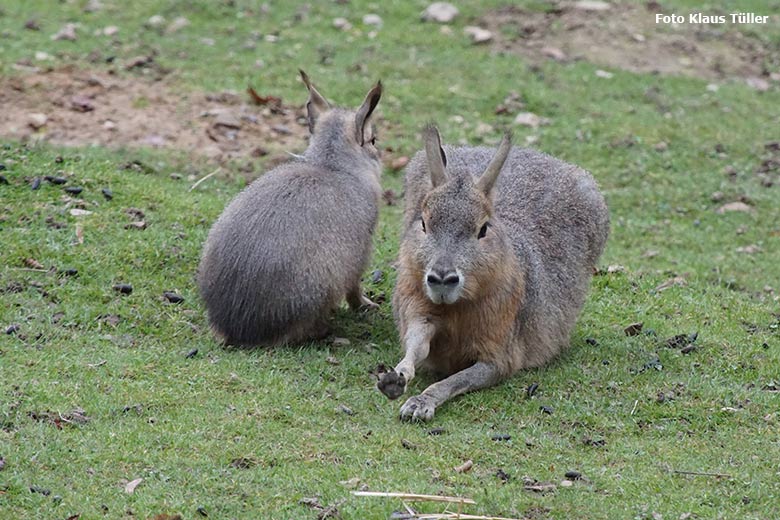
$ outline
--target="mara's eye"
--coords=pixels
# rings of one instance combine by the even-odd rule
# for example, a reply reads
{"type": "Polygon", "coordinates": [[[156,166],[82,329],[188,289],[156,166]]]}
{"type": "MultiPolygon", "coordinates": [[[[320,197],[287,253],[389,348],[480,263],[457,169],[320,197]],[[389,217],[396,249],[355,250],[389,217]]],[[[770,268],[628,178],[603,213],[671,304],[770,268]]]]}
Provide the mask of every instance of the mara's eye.
{"type": "Polygon", "coordinates": [[[377,141],[377,137],[375,136],[373,136],[370,140],[369,142],[373,145],[375,145],[377,141]]]}
{"type": "Polygon", "coordinates": [[[426,228],[424,220],[421,218],[420,220],[423,232],[426,232],[426,228]]]}
{"type": "Polygon", "coordinates": [[[478,239],[485,237],[489,225],[490,224],[486,222],[480,229],[478,235],[478,239]]]}

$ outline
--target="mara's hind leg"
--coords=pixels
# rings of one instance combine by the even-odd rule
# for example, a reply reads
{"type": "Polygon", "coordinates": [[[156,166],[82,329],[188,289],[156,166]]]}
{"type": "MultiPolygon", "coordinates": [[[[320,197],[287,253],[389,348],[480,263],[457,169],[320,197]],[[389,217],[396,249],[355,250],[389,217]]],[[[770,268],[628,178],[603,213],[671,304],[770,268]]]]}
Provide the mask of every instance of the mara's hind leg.
{"type": "Polygon", "coordinates": [[[316,341],[324,339],[330,335],[331,330],[329,321],[327,317],[319,317],[312,321],[300,322],[275,343],[278,344],[287,344],[302,343],[308,341],[316,341]]]}
{"type": "Polygon", "coordinates": [[[348,304],[352,310],[357,311],[363,309],[376,309],[380,306],[373,302],[363,294],[359,280],[355,286],[348,291],[346,295],[346,299],[348,304]]]}

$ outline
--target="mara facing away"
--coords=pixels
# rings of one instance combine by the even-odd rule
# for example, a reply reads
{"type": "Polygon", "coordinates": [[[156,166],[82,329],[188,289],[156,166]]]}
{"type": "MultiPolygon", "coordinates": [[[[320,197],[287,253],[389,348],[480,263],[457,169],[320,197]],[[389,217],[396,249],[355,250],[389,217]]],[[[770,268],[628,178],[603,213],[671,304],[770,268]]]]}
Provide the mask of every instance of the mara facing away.
{"type": "Polygon", "coordinates": [[[300,71],[310,96],[306,105],[311,138],[308,148],[300,158],[281,165],[261,176],[231,202],[211,229],[204,248],[198,274],[199,285],[213,332],[230,345],[270,345],[302,341],[327,335],[329,314],[345,297],[352,308],[376,306],[362,294],[360,280],[370,255],[372,234],[377,220],[381,167],[375,131],[371,118],[382,94],[381,82],[376,84],[356,111],[332,107],[300,71]]]}

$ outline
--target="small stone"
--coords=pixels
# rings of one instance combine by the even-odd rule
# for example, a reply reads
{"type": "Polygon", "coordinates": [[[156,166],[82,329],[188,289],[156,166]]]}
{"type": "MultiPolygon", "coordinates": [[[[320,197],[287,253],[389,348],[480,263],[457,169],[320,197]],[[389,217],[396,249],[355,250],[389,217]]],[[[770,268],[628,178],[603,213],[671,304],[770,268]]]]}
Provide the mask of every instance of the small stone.
{"type": "Polygon", "coordinates": [[[190,25],[189,19],[181,16],[176,18],[170,23],[166,29],[166,33],[170,34],[178,31],[190,25]]]}
{"type": "Polygon", "coordinates": [[[89,0],[83,10],[88,13],[96,12],[102,9],[103,6],[100,0],[89,0]]]}
{"type": "Polygon", "coordinates": [[[656,143],[654,146],[655,151],[662,152],[667,150],[668,148],[668,143],[667,143],[663,141],[656,143]]]}
{"type": "Polygon", "coordinates": [[[737,202],[728,203],[722,206],[716,210],[716,214],[723,214],[729,212],[737,212],[752,213],[754,209],[745,203],[737,201],[737,202]]]}
{"type": "Polygon", "coordinates": [[[752,245],[744,246],[736,248],[736,252],[740,253],[749,254],[753,254],[757,253],[762,252],[762,248],[759,246],[755,244],[750,244],[752,245]]]}
{"type": "Polygon", "coordinates": [[[337,337],[332,340],[332,345],[335,346],[347,346],[351,344],[351,342],[348,338],[337,337]]]}
{"type": "Polygon", "coordinates": [[[632,39],[637,42],[642,43],[646,41],[646,38],[643,34],[639,33],[635,33],[633,34],[632,35],[632,39]]]}
{"type": "Polygon", "coordinates": [[[464,33],[471,38],[472,43],[477,44],[481,44],[489,42],[493,39],[493,33],[486,29],[480,27],[474,26],[465,26],[464,29],[464,33]]]}
{"type": "Polygon", "coordinates": [[[116,35],[119,31],[119,27],[111,25],[113,26],[109,26],[105,27],[102,31],[103,36],[112,36],[116,35]]]}
{"type": "Polygon", "coordinates": [[[78,186],[69,186],[64,188],[64,191],[69,194],[74,195],[78,195],[83,192],[83,188],[78,186]]]}
{"type": "Polygon", "coordinates": [[[60,29],[56,34],[52,35],[51,39],[56,41],[59,40],[76,41],[77,37],[76,33],[77,25],[72,23],[68,23],[60,29]]]}
{"type": "Polygon", "coordinates": [[[51,60],[53,57],[49,54],[45,52],[41,51],[36,51],[35,54],[35,59],[36,61],[40,61],[51,60]]]}
{"type": "Polygon", "coordinates": [[[27,118],[28,122],[28,125],[32,128],[36,130],[46,125],[48,118],[46,114],[40,113],[30,113],[27,118]]]}
{"type": "Polygon", "coordinates": [[[595,71],[595,75],[600,78],[609,79],[613,77],[614,75],[613,73],[599,69],[595,71]]]}
{"type": "Polygon", "coordinates": [[[147,225],[145,221],[136,221],[125,225],[124,228],[127,229],[133,229],[142,230],[146,229],[147,225]]]}
{"type": "Polygon", "coordinates": [[[427,22],[448,23],[454,20],[459,13],[459,10],[452,4],[445,2],[434,2],[425,9],[421,15],[421,19],[427,22]]]}
{"type": "Polygon", "coordinates": [[[163,16],[159,15],[154,15],[149,18],[145,24],[145,26],[149,28],[158,29],[165,25],[166,20],[163,16]]]}
{"type": "Polygon", "coordinates": [[[25,29],[35,31],[39,31],[41,28],[39,22],[35,19],[30,19],[25,22],[24,27],[25,29]]]}
{"type": "Polygon", "coordinates": [[[229,111],[221,111],[217,116],[214,124],[217,126],[222,126],[227,128],[240,129],[242,125],[241,120],[233,113],[229,111]]]}
{"type": "Polygon", "coordinates": [[[572,487],[574,483],[570,480],[566,479],[560,482],[560,486],[563,487],[572,487]]]}
{"type": "Polygon", "coordinates": [[[392,160],[391,165],[390,164],[391,169],[395,171],[400,170],[407,165],[409,161],[409,157],[405,156],[401,156],[392,160]]]}
{"type": "Polygon", "coordinates": [[[718,191],[711,193],[710,200],[713,202],[719,202],[723,200],[725,196],[723,192],[719,191],[718,191]]]}
{"type": "Polygon", "coordinates": [[[115,130],[117,125],[114,121],[110,120],[105,120],[102,126],[105,130],[111,131],[115,130]]]}
{"type": "Polygon", "coordinates": [[[380,27],[382,26],[383,22],[382,18],[378,15],[374,14],[367,14],[363,16],[362,20],[364,24],[369,25],[380,27]]]}
{"type": "Polygon", "coordinates": [[[540,411],[545,414],[550,415],[552,415],[554,410],[553,409],[552,407],[546,405],[542,405],[541,407],[540,405],[540,411]]]}
{"type": "Polygon", "coordinates": [[[113,193],[110,189],[106,188],[103,188],[101,191],[103,195],[106,200],[112,200],[113,198],[113,193]]]}
{"type": "Polygon", "coordinates": [[[41,178],[39,177],[35,177],[32,182],[31,185],[31,190],[34,191],[38,190],[40,186],[41,182],[41,178]]]}
{"type": "Polygon", "coordinates": [[[333,18],[332,24],[334,28],[344,31],[348,31],[352,28],[352,24],[345,18],[341,17],[333,18]]]}
{"type": "Polygon", "coordinates": [[[508,441],[512,439],[511,435],[505,434],[498,434],[491,436],[491,440],[496,441],[508,441]]]}
{"type": "Polygon", "coordinates": [[[574,8],[585,11],[606,11],[611,9],[611,5],[607,2],[596,0],[580,0],[574,3],[574,8]]]}
{"type": "Polygon", "coordinates": [[[541,125],[546,124],[550,121],[530,112],[519,112],[515,118],[513,123],[516,125],[520,125],[535,128],[539,127],[541,125]]]}
{"type": "Polygon", "coordinates": [[[191,359],[195,357],[198,353],[200,351],[196,348],[195,348],[193,349],[192,349],[185,354],[185,359],[191,359]]]}
{"type": "Polygon", "coordinates": [[[757,77],[749,77],[745,79],[746,84],[757,91],[762,92],[769,90],[770,86],[769,82],[763,78],[757,77]]]}
{"type": "Polygon", "coordinates": [[[84,210],[79,208],[74,208],[69,210],[69,214],[76,217],[83,216],[87,216],[93,214],[93,212],[88,210],[84,210]]]}
{"type": "Polygon", "coordinates": [[[483,137],[493,132],[494,130],[493,126],[489,124],[479,121],[475,128],[475,134],[480,137],[483,137]]]}
{"type": "Polygon", "coordinates": [[[557,61],[562,61],[566,60],[567,56],[560,48],[547,46],[541,49],[541,54],[557,61]]]}

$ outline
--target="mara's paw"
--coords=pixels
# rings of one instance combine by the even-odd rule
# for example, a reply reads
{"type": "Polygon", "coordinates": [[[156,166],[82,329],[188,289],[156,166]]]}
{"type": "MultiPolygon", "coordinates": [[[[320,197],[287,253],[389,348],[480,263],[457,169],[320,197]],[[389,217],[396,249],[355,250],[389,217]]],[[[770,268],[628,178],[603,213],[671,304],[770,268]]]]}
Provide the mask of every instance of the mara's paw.
{"type": "Polygon", "coordinates": [[[405,393],[406,385],[406,377],[401,373],[399,373],[392,369],[389,371],[381,374],[377,383],[377,388],[387,397],[393,401],[405,393]]]}
{"type": "Polygon", "coordinates": [[[400,418],[404,421],[430,421],[434,415],[436,406],[433,397],[423,394],[409,398],[400,409],[400,418]]]}
{"type": "Polygon", "coordinates": [[[365,311],[379,309],[380,305],[374,302],[364,295],[361,295],[360,299],[360,303],[358,308],[361,310],[367,310],[365,311]]]}

